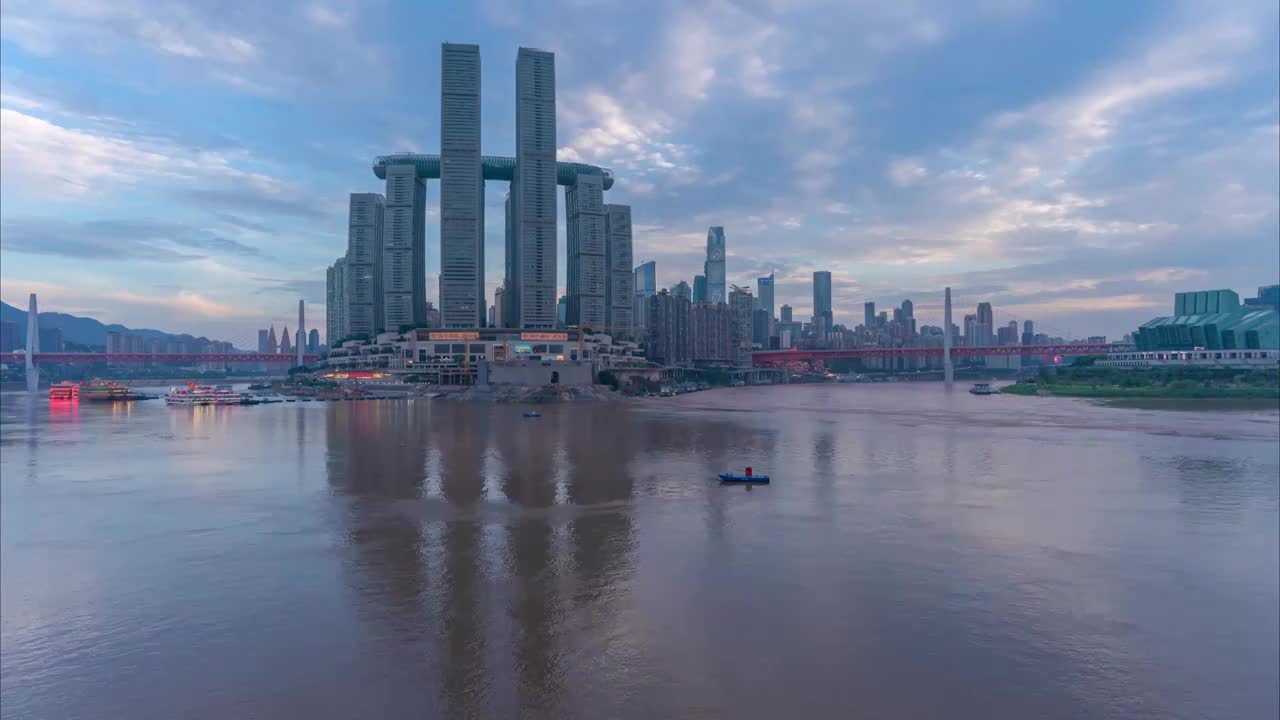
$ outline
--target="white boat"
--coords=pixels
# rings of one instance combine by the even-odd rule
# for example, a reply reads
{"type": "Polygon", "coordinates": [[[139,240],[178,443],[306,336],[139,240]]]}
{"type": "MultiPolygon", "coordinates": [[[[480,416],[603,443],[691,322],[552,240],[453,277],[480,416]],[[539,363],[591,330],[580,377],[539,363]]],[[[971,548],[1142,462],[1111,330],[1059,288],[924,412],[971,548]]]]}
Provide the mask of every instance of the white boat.
{"type": "Polygon", "coordinates": [[[216,388],[204,386],[198,386],[190,382],[185,388],[172,387],[165,398],[166,404],[173,405],[241,405],[246,396],[225,386],[216,388]]]}
{"type": "Polygon", "coordinates": [[[997,393],[994,389],[992,389],[989,383],[975,383],[969,390],[970,393],[977,395],[988,395],[997,393]]]}

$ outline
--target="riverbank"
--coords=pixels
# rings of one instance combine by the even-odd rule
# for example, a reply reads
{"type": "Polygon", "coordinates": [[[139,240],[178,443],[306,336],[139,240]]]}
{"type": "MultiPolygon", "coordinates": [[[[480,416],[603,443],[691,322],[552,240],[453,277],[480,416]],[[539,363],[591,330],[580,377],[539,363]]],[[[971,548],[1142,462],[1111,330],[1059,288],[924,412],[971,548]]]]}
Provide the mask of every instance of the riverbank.
{"type": "Polygon", "coordinates": [[[473,386],[459,387],[430,392],[430,397],[437,399],[490,402],[495,403],[527,403],[531,404],[594,401],[621,399],[624,396],[605,385],[575,386],[563,385],[533,386],[512,385],[495,385],[484,389],[473,386]]]}
{"type": "Polygon", "coordinates": [[[1280,400],[1280,388],[1250,385],[1228,386],[1213,386],[1172,384],[1127,387],[1115,385],[1111,386],[1059,383],[1026,383],[1006,386],[1000,392],[1014,395],[1068,397],[1106,399],[1164,399],[1197,400],[1224,399],[1280,400]]]}

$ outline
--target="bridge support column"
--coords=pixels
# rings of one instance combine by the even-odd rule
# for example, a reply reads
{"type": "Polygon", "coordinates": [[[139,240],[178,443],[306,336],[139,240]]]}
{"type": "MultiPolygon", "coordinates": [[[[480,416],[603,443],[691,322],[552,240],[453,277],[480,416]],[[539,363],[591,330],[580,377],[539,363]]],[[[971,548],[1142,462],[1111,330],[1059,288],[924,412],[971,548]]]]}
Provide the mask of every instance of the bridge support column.
{"type": "Polygon", "coordinates": [[[39,352],[37,298],[35,293],[30,293],[29,301],[25,359],[25,368],[26,386],[29,393],[37,393],[39,377],[38,369],[34,362],[34,354],[39,352]]]}
{"type": "Polygon", "coordinates": [[[948,286],[945,290],[944,305],[944,321],[943,325],[944,335],[943,366],[945,386],[949,388],[953,385],[954,375],[951,352],[952,338],[952,315],[951,290],[948,286]]]}

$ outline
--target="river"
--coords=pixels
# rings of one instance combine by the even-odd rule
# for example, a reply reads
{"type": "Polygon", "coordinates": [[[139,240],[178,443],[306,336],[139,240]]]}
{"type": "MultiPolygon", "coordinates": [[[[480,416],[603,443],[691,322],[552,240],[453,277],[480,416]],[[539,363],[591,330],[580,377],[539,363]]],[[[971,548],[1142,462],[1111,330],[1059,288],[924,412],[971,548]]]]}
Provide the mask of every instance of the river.
{"type": "Polygon", "coordinates": [[[728,388],[667,399],[543,406],[541,418],[522,418],[521,408],[423,399],[174,409],[157,402],[62,405],[7,392],[0,400],[0,713],[5,718],[211,718],[538,717],[593,718],[1275,718],[1280,711],[1279,411],[1203,412],[1102,407],[1083,400],[947,393],[936,383],[728,388]],[[720,486],[714,473],[749,466],[774,478],[766,488],[720,486]]]}

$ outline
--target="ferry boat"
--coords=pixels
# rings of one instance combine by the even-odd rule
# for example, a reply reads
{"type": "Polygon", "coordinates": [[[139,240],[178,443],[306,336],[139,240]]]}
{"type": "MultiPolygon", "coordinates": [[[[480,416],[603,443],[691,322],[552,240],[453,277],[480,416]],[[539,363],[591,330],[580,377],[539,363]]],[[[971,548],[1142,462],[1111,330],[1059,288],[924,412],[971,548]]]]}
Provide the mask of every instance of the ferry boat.
{"type": "Polygon", "coordinates": [[[78,384],[66,381],[50,385],[48,397],[52,401],[66,401],[78,399],[80,387],[78,384]]]}
{"type": "Polygon", "coordinates": [[[227,386],[220,386],[216,388],[189,383],[185,388],[172,388],[165,398],[166,404],[173,405],[242,405],[245,399],[244,395],[231,389],[227,386]]]}
{"type": "Polygon", "coordinates": [[[80,386],[80,395],[83,399],[97,401],[115,401],[132,399],[132,394],[129,388],[125,385],[99,379],[94,379],[80,386]]]}
{"type": "Polygon", "coordinates": [[[977,395],[988,395],[997,393],[994,389],[992,389],[989,383],[975,383],[969,390],[970,393],[977,395]]]}

